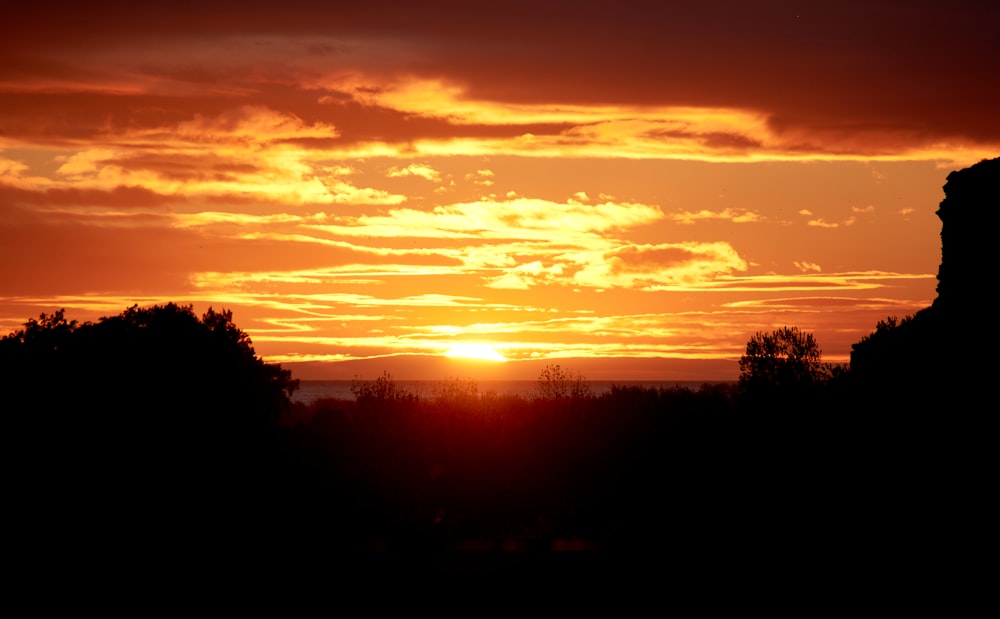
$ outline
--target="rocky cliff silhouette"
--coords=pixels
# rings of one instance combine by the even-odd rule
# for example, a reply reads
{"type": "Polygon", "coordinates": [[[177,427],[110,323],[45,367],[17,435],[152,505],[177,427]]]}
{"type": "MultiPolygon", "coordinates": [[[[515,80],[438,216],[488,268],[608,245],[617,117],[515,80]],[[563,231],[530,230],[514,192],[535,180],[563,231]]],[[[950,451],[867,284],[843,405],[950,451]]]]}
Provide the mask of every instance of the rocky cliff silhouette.
{"type": "Polygon", "coordinates": [[[837,438],[837,445],[851,445],[853,467],[844,476],[851,491],[841,496],[844,503],[864,510],[869,515],[855,532],[863,547],[889,549],[888,556],[897,557],[899,569],[933,580],[935,586],[951,582],[972,582],[976,573],[938,567],[968,564],[965,553],[980,547],[995,524],[989,519],[988,490],[995,482],[995,396],[991,382],[997,365],[993,319],[995,314],[990,275],[992,243],[1000,202],[1000,157],[949,174],[944,188],[945,197],[937,213],[942,221],[942,259],[938,273],[937,297],[930,306],[903,320],[891,318],[879,323],[875,331],[853,346],[847,396],[850,405],[842,410],[845,434],[837,438]]]}
{"type": "Polygon", "coordinates": [[[923,410],[969,404],[966,400],[996,367],[992,318],[995,312],[992,302],[990,266],[992,259],[992,238],[997,228],[997,215],[1000,210],[1000,158],[995,158],[949,174],[943,188],[945,196],[937,213],[942,222],[942,259],[938,273],[937,296],[931,306],[901,320],[891,318],[878,324],[875,332],[853,345],[851,357],[851,374],[862,390],[882,403],[923,410]]]}

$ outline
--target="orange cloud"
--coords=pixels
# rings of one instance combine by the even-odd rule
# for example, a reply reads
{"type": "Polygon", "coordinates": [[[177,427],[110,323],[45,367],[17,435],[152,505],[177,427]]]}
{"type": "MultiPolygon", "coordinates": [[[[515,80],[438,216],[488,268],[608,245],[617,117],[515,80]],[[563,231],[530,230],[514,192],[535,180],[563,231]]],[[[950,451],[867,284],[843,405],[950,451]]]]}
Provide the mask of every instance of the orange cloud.
{"type": "Polygon", "coordinates": [[[599,261],[592,261],[573,276],[574,283],[598,288],[629,287],[655,288],[664,285],[690,284],[713,279],[718,276],[746,270],[748,265],[728,243],[720,242],[708,243],[687,242],[682,243],[651,245],[628,245],[605,253],[599,261]]]}
{"type": "Polygon", "coordinates": [[[800,271],[805,272],[815,272],[817,273],[822,271],[822,268],[818,264],[806,261],[795,261],[794,264],[800,271]]]}
{"type": "Polygon", "coordinates": [[[317,229],[343,236],[365,236],[447,238],[511,239],[553,241],[587,238],[599,238],[595,234],[652,222],[663,217],[659,207],[644,204],[608,202],[596,205],[584,205],[571,201],[560,203],[541,199],[516,197],[500,201],[491,199],[435,207],[429,211],[414,209],[394,209],[385,215],[364,215],[352,218],[338,218],[340,223],[317,225],[317,229]]]}
{"type": "MultiPolygon", "coordinates": [[[[238,108],[228,110],[216,116],[205,116],[197,113],[192,120],[179,123],[175,130],[175,135],[185,140],[218,144],[262,144],[294,139],[299,140],[306,138],[336,138],[341,135],[334,126],[326,123],[318,123],[309,124],[292,114],[277,111],[261,105],[245,105],[238,108]]],[[[140,132],[134,137],[148,136],[156,130],[140,132]]]]}

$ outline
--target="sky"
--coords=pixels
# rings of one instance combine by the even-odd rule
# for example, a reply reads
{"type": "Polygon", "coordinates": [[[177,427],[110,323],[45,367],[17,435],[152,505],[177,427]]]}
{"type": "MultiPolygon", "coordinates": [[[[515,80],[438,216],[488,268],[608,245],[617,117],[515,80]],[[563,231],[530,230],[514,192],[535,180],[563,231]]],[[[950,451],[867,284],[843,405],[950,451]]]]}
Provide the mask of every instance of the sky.
{"type": "Polygon", "coordinates": [[[815,334],[826,362],[846,363],[852,345],[886,317],[910,315],[933,301],[940,254],[940,220],[935,216],[948,172],[1000,155],[1000,3],[982,1],[548,2],[219,2],[204,0],[149,6],[131,2],[58,2],[7,8],[0,29],[0,333],[15,331],[29,318],[65,307],[67,318],[83,321],[168,301],[230,311],[264,359],[291,369],[296,377],[342,379],[385,370],[401,378],[434,379],[465,356],[504,356],[509,376],[534,377],[540,364],[557,363],[600,379],[735,380],[747,340],[757,332],[790,325],[815,334]]]}

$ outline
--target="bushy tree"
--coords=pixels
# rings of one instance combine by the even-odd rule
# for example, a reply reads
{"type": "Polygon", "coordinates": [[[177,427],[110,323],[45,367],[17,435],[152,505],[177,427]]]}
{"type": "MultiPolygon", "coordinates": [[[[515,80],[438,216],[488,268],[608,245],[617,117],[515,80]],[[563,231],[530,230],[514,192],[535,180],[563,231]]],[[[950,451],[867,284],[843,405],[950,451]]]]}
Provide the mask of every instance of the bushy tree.
{"type": "Polygon", "coordinates": [[[823,381],[829,374],[829,368],[823,365],[819,346],[811,333],[802,332],[796,327],[785,326],[769,333],[758,332],[747,342],[746,351],[739,361],[739,385],[742,392],[749,394],[757,394],[779,391],[789,392],[802,390],[823,381]]]}
{"type": "Polygon", "coordinates": [[[142,308],[134,305],[117,315],[81,324],[65,320],[63,310],[26,322],[24,328],[0,339],[0,409],[5,416],[11,463],[16,465],[20,509],[31,510],[24,518],[45,531],[37,537],[48,537],[59,531],[84,531],[88,539],[100,540],[101,548],[119,543],[127,547],[156,538],[171,546],[176,540],[189,543],[203,533],[217,540],[219,531],[239,531],[242,525],[257,532],[267,520],[265,508],[277,486],[280,433],[278,420],[297,384],[289,371],[258,358],[247,335],[233,324],[231,312],[209,310],[200,320],[190,306],[171,304],[142,308]]]}
{"type": "Polygon", "coordinates": [[[0,395],[7,411],[33,426],[98,442],[119,441],[138,445],[153,441],[162,447],[190,445],[198,437],[212,436],[209,441],[258,435],[276,427],[280,413],[287,407],[298,382],[279,365],[266,363],[256,355],[248,335],[233,324],[231,311],[217,312],[210,308],[200,320],[191,307],[171,303],[149,307],[133,306],[116,315],[81,324],[65,319],[63,310],[26,321],[24,328],[0,340],[0,395]]]}

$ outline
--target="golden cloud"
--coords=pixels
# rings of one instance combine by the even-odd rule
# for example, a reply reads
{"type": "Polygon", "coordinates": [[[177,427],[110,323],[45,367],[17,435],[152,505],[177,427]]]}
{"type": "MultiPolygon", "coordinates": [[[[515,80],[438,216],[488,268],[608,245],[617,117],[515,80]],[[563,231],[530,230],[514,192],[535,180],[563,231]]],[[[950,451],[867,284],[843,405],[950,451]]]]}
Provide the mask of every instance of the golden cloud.
{"type": "MultiPolygon", "coordinates": [[[[263,105],[245,105],[214,116],[196,114],[192,120],[181,122],[176,126],[175,135],[190,142],[259,144],[287,140],[309,138],[337,138],[341,133],[332,125],[320,122],[308,124],[293,114],[277,111],[263,105]]],[[[138,135],[148,135],[153,132],[143,132],[138,135]]]]}
{"type": "Polygon", "coordinates": [[[732,246],[724,242],[701,243],[697,242],[650,245],[629,245],[604,253],[599,260],[592,261],[574,274],[573,281],[578,285],[601,288],[626,287],[655,288],[666,285],[687,285],[713,280],[719,276],[745,270],[749,267],[732,246]]]}
{"type": "Polygon", "coordinates": [[[706,220],[721,220],[730,221],[734,223],[748,223],[760,221],[761,217],[757,212],[740,209],[724,209],[720,211],[714,211],[706,209],[698,211],[685,211],[674,213],[670,213],[666,217],[672,221],[682,224],[693,224],[699,221],[706,220]]]}
{"type": "Polygon", "coordinates": [[[822,268],[818,264],[806,261],[795,261],[794,264],[796,268],[803,272],[815,272],[817,273],[822,271],[822,268]]]}
{"type": "Polygon", "coordinates": [[[412,176],[420,177],[433,182],[441,182],[441,177],[440,172],[431,166],[426,164],[411,164],[402,168],[395,166],[386,171],[386,176],[392,178],[412,176]]]}
{"type": "Polygon", "coordinates": [[[606,203],[595,205],[584,205],[572,200],[562,203],[542,199],[515,197],[504,201],[489,199],[472,202],[440,206],[428,211],[416,209],[392,209],[385,215],[365,215],[339,218],[340,223],[316,225],[317,229],[343,236],[418,237],[429,238],[466,238],[540,240],[554,243],[652,222],[663,217],[658,206],[635,203],[606,203]]]}

